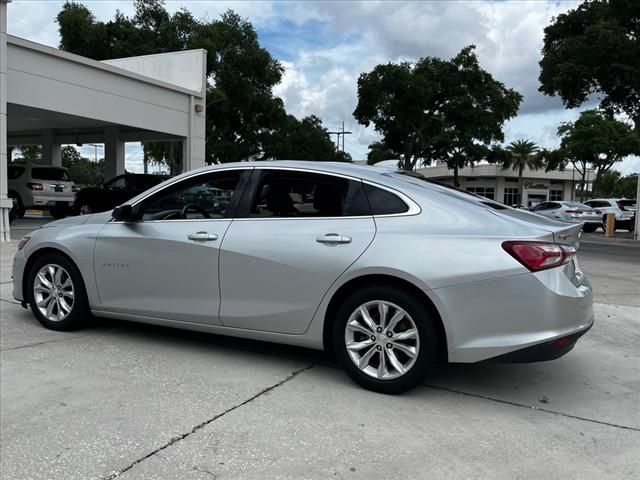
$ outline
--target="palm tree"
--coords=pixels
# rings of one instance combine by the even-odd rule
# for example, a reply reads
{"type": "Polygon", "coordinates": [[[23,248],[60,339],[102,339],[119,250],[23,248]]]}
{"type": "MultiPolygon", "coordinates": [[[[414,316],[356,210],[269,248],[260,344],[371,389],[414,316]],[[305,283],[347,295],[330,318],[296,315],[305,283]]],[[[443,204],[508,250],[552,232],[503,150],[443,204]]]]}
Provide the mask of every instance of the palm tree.
{"type": "Polygon", "coordinates": [[[525,168],[536,170],[542,168],[542,162],[538,155],[540,149],[536,143],[529,140],[519,139],[512,142],[507,146],[506,150],[508,154],[503,163],[502,169],[506,169],[510,168],[514,171],[518,171],[519,199],[518,203],[522,204],[523,200],[523,192],[524,188],[523,181],[523,172],[525,168]]]}

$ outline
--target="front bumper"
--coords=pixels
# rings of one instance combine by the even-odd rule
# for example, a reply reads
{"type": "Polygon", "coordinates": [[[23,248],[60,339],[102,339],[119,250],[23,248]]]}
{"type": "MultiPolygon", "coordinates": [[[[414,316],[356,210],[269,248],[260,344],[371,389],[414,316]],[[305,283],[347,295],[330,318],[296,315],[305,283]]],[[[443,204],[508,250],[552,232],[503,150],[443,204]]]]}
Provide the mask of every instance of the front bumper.
{"type": "Polygon", "coordinates": [[[12,271],[13,285],[13,291],[12,293],[14,298],[21,303],[25,301],[23,289],[23,281],[24,269],[26,262],[24,251],[20,249],[15,255],[13,259],[12,271]]]}

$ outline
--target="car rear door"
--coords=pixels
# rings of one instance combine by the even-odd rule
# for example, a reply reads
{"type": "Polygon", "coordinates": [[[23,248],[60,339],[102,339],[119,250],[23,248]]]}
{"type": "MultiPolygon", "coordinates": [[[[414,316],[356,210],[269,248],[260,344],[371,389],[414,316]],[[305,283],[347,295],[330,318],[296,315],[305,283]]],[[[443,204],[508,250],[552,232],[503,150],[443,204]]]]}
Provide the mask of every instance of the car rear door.
{"type": "Polygon", "coordinates": [[[339,276],[353,264],[372,242],[375,234],[375,224],[360,180],[320,173],[292,169],[257,168],[252,175],[251,188],[246,192],[236,218],[230,227],[222,243],[220,255],[221,321],[224,326],[290,334],[302,334],[307,329],[317,308],[326,292],[339,276]]]}
{"type": "Polygon", "coordinates": [[[140,220],[133,222],[110,221],[100,231],[95,245],[94,265],[101,310],[123,314],[208,324],[219,324],[218,311],[220,303],[218,276],[219,247],[232,220],[234,210],[244,188],[246,176],[250,170],[240,169],[230,169],[221,171],[210,172],[187,178],[155,193],[134,206],[140,220]],[[214,202],[210,189],[223,190],[231,200],[221,207],[214,202]]]}

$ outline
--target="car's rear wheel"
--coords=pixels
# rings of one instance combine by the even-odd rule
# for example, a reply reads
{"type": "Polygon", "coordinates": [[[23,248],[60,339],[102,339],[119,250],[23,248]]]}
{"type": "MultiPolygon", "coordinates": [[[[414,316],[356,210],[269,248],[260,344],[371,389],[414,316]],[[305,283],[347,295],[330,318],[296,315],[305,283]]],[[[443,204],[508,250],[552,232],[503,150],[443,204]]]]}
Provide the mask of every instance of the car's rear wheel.
{"type": "Polygon", "coordinates": [[[583,231],[587,233],[591,233],[596,231],[600,226],[599,224],[585,224],[583,227],[583,231]]]}
{"type": "Polygon", "coordinates": [[[28,301],[34,314],[41,324],[50,329],[64,331],[72,330],[78,328],[89,318],[90,314],[84,283],[79,271],[73,262],[65,256],[57,253],[49,253],[36,260],[29,272],[27,280],[27,291],[28,301]]]}
{"type": "Polygon", "coordinates": [[[361,289],[348,297],[338,310],[333,332],[334,347],[339,360],[345,370],[357,383],[370,390],[391,394],[404,392],[418,385],[433,372],[438,358],[438,339],[433,320],[424,304],[409,293],[394,287],[372,286],[361,289]]]}

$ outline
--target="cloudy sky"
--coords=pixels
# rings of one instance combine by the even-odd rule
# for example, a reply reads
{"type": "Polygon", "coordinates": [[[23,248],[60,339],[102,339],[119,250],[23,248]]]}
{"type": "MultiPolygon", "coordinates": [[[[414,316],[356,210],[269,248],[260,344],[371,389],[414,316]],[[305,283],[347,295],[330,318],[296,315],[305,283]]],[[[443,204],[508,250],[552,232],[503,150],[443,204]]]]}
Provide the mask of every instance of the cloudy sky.
{"type": "MultiPolygon", "coordinates": [[[[517,138],[528,138],[547,148],[559,144],[556,132],[558,123],[577,119],[578,110],[566,111],[559,99],[542,95],[537,91],[540,53],[544,28],[553,17],[576,6],[579,1],[484,1],[480,0],[403,2],[397,1],[300,1],[296,2],[278,1],[165,1],[169,11],[187,8],[197,17],[213,19],[229,8],[248,18],[256,28],[261,44],[287,68],[283,80],[274,92],[284,100],[287,110],[299,117],[310,114],[319,115],[328,129],[339,129],[342,121],[353,134],[346,137],[345,148],[356,159],[366,158],[367,146],[378,138],[374,130],[360,127],[351,116],[356,104],[356,82],[358,75],[380,63],[413,60],[426,56],[451,57],[468,44],[475,43],[481,65],[500,81],[522,93],[524,98],[518,117],[509,122],[505,129],[507,142],[517,138]]],[[[8,7],[8,33],[56,47],[59,39],[55,17],[65,2],[54,0],[14,0],[8,7]]],[[[117,9],[128,15],[133,13],[133,1],[84,0],[99,21],[111,19],[117,9]]],[[[139,169],[141,151],[139,145],[127,145],[128,168],[139,169]]],[[[640,158],[628,158],[617,168],[624,173],[640,172],[640,158]]],[[[93,157],[93,149],[84,153],[93,157]]]]}

